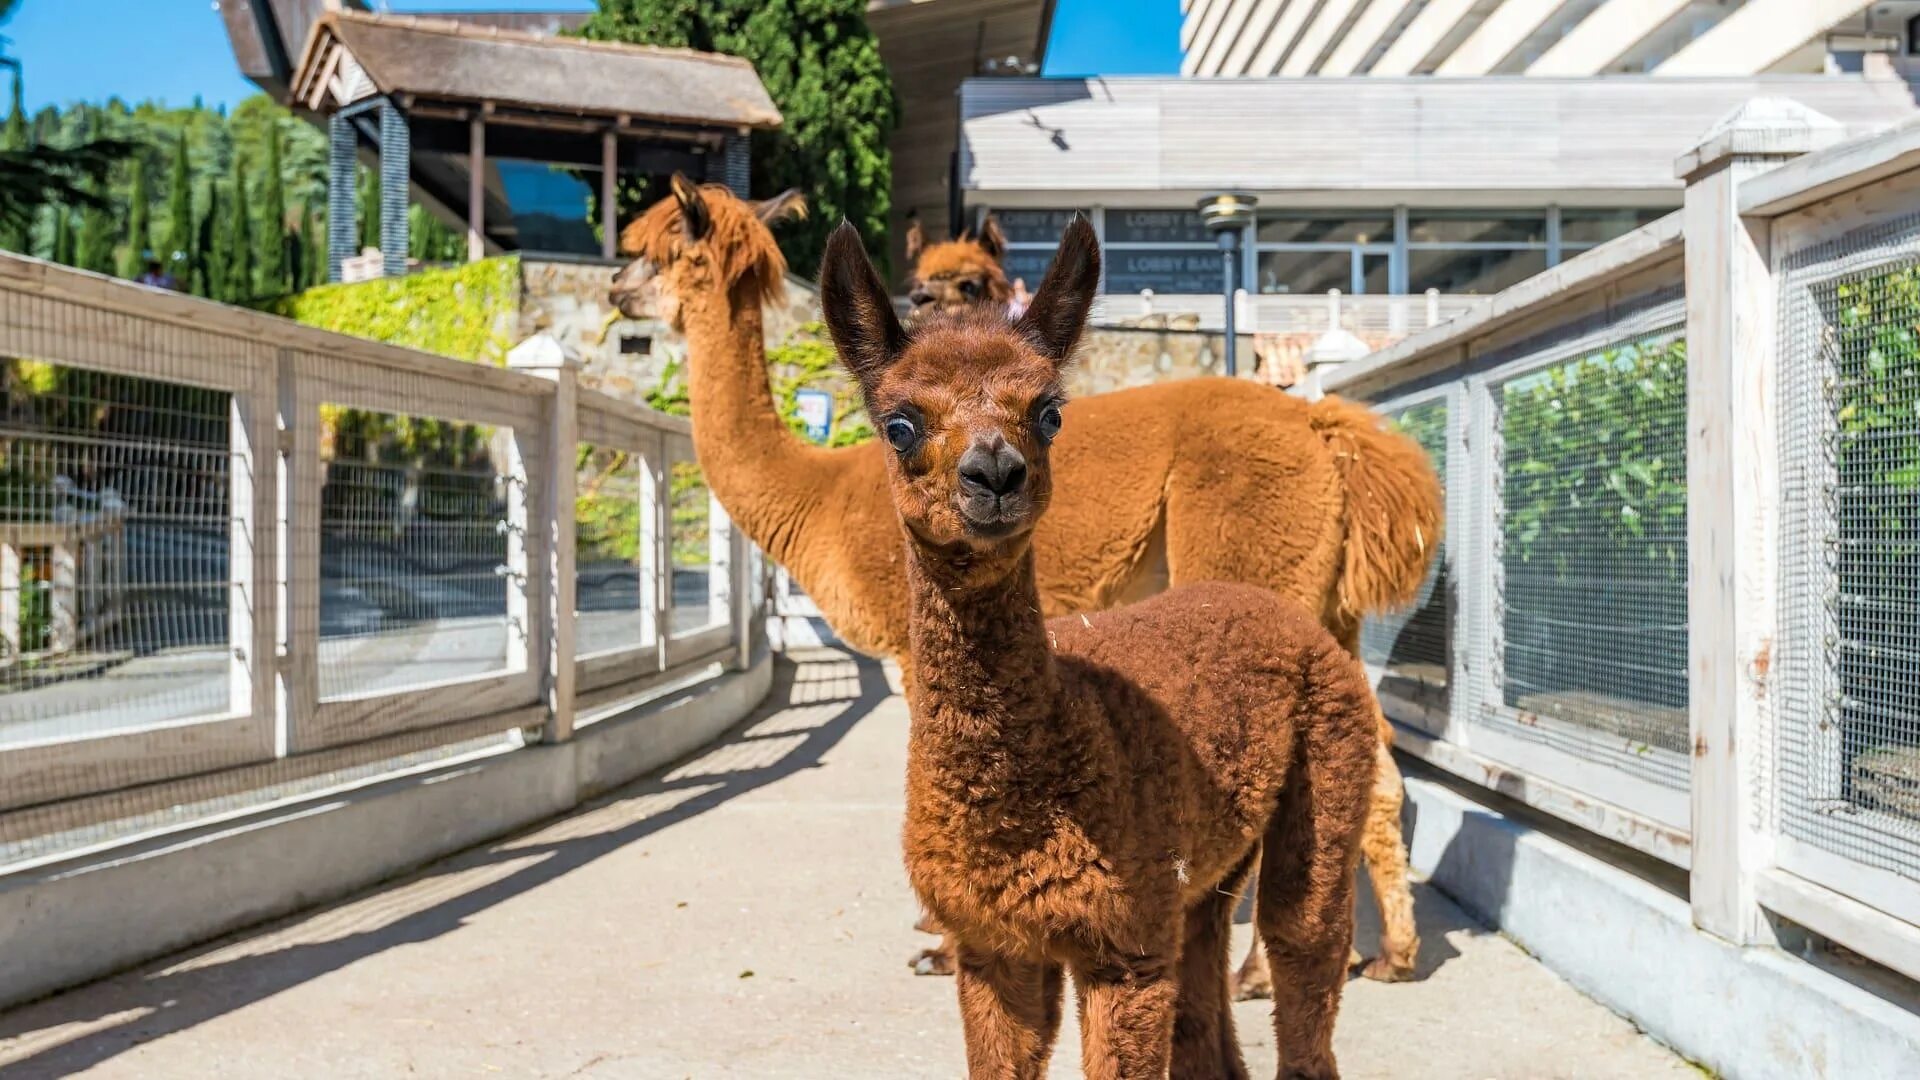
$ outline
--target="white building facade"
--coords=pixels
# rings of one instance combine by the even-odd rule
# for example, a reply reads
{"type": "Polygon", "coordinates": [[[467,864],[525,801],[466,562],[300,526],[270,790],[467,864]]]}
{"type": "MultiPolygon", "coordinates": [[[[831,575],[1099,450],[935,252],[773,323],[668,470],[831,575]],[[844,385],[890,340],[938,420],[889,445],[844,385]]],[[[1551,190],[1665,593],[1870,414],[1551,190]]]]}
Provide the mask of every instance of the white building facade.
{"type": "Polygon", "coordinates": [[[1179,77],[1058,79],[975,77],[962,85],[956,186],[964,221],[995,215],[1012,243],[1009,273],[1035,284],[1063,223],[1075,210],[1089,214],[1109,248],[1106,319],[1123,323],[1146,313],[1222,322],[1223,257],[1193,208],[1209,192],[1238,189],[1259,199],[1260,219],[1245,233],[1238,273],[1241,327],[1268,333],[1308,332],[1336,321],[1376,344],[1436,319],[1680,207],[1671,161],[1721,115],[1753,96],[1789,96],[1864,134],[1915,114],[1915,91],[1904,76],[1907,20],[1920,3],[1870,5],[1793,0],[1790,15],[1769,14],[1773,0],[1693,4],[1652,0],[1190,0],[1182,33],[1186,74],[1179,77]],[[1713,61],[1731,40],[1740,59],[1713,61]]]}

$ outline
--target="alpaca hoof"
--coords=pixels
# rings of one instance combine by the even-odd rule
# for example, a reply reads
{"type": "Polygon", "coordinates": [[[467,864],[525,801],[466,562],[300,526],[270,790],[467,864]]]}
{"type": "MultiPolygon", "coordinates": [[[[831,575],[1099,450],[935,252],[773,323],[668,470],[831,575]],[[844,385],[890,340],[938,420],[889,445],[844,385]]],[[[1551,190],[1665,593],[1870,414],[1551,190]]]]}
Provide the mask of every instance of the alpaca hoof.
{"type": "Polygon", "coordinates": [[[1413,981],[1415,974],[1414,966],[1408,962],[1394,962],[1383,955],[1365,963],[1360,972],[1361,976],[1369,980],[1389,983],[1413,981]]]}
{"type": "Polygon", "coordinates": [[[917,976],[951,976],[955,973],[952,957],[942,949],[926,949],[917,954],[910,962],[909,966],[917,976]]]}
{"type": "Polygon", "coordinates": [[[1267,1000],[1272,997],[1271,982],[1263,970],[1258,975],[1243,973],[1235,977],[1230,988],[1233,1001],[1267,1000]]]}

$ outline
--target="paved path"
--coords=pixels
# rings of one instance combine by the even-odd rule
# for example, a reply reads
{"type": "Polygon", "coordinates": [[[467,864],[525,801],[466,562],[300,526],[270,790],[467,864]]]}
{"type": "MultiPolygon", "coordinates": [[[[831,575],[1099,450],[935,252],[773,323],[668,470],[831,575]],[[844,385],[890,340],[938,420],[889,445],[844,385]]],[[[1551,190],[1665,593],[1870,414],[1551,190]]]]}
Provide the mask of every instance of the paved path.
{"type": "MultiPolygon", "coordinates": [[[[825,1078],[959,1077],[963,1066],[951,982],[911,976],[904,959],[927,940],[910,930],[914,912],[897,851],[906,709],[876,666],[817,649],[782,667],[771,702],[746,727],[699,758],[527,834],[461,855],[363,897],[0,1016],[0,1075],[168,1078],[386,1077],[825,1078]]],[[[1644,1078],[1696,1076],[1682,1063],[1422,886],[1423,982],[1400,985],[1350,983],[1336,1040],[1347,1078],[1644,1078]]],[[[1239,1027],[1255,1076],[1273,1076],[1272,1040],[1261,1003],[1239,1006],[1239,1027]]],[[[1077,1038],[1069,1011],[1055,1075],[1077,1075],[1077,1038]]]]}

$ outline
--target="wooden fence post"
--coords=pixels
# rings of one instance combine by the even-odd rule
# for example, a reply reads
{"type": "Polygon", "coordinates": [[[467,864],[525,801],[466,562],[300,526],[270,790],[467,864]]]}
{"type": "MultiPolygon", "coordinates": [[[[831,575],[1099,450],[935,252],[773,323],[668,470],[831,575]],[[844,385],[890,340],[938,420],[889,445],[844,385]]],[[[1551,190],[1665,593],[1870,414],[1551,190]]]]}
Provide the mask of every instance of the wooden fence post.
{"type": "Polygon", "coordinates": [[[1691,900],[1696,926],[1739,944],[1767,941],[1770,936],[1755,896],[1756,876],[1771,864],[1771,839],[1760,813],[1771,707],[1767,680],[1774,640],[1779,501],[1776,393],[1778,296],[1771,270],[1769,223],[1740,217],[1739,184],[1793,157],[1839,140],[1844,133],[1836,122],[1790,100],[1762,98],[1747,102],[1722,119],[1675,166],[1686,186],[1683,216],[1687,314],[1687,436],[1691,778],[1691,900]]]}
{"type": "MultiPolygon", "coordinates": [[[[527,479],[539,487],[530,494],[529,525],[544,538],[547,555],[544,567],[529,567],[529,574],[544,573],[545,612],[529,612],[529,617],[545,619],[545,641],[544,657],[548,718],[544,733],[547,743],[570,740],[575,721],[576,559],[576,460],[578,444],[578,358],[549,334],[540,334],[515,347],[509,354],[508,366],[553,381],[554,389],[547,412],[544,468],[527,479]]],[[[529,662],[542,663],[542,656],[532,656],[529,662]]]]}

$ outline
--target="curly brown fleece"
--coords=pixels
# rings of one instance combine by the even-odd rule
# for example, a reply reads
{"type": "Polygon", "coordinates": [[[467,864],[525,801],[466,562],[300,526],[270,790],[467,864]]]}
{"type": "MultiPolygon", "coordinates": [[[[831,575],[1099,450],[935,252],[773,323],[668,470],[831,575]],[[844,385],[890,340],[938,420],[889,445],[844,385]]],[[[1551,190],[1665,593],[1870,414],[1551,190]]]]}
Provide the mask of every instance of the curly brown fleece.
{"type": "MultiPolygon", "coordinates": [[[[1049,615],[1101,610],[1186,582],[1221,580],[1259,584],[1309,609],[1351,650],[1357,648],[1360,615],[1403,605],[1415,596],[1441,529],[1438,483],[1417,444],[1382,429],[1378,416],[1332,397],[1313,405],[1250,382],[1217,378],[1187,380],[1114,392],[1070,403],[1051,466],[1065,484],[1033,536],[1042,611],[1049,615]]],[[[709,483],[736,525],[795,577],[845,642],[863,652],[900,659],[912,679],[906,639],[907,591],[900,549],[870,539],[890,534],[895,514],[886,497],[885,447],[877,442],[836,451],[809,446],[790,433],[775,408],[766,373],[760,305],[785,270],[765,222],[794,206],[791,198],[748,205],[718,186],[680,183],[622,235],[625,249],[643,256],[619,276],[612,299],[631,316],[645,317],[656,293],[689,342],[689,383],[695,448],[709,483]]],[[[1375,974],[1410,975],[1417,942],[1399,823],[1400,781],[1385,747],[1367,853],[1385,926],[1375,974]]]]}
{"type": "Polygon", "coordinates": [[[869,411],[890,435],[886,474],[905,537],[912,681],[905,842],[909,876],[922,901],[954,937],[969,1070],[976,1077],[1042,1077],[1057,1029],[1062,970],[1072,971],[1082,1014],[1084,1070],[1093,1077],[1245,1077],[1226,995],[1227,931],[1239,884],[1263,846],[1256,916],[1275,970],[1276,1041],[1286,1076],[1337,1076],[1331,1041],[1352,930],[1352,879],[1375,763],[1374,706],[1362,672],[1313,614],[1256,586],[1222,583],[1187,585],[1107,613],[1042,622],[1031,530],[1055,496],[1046,413],[1099,281],[1098,245],[1083,222],[1068,232],[1055,265],[1020,323],[970,316],[935,319],[904,336],[851,226],[834,233],[822,273],[823,308],[843,359],[861,380],[869,411]],[[1016,461],[989,490],[979,463],[988,453],[1016,461]]]}

